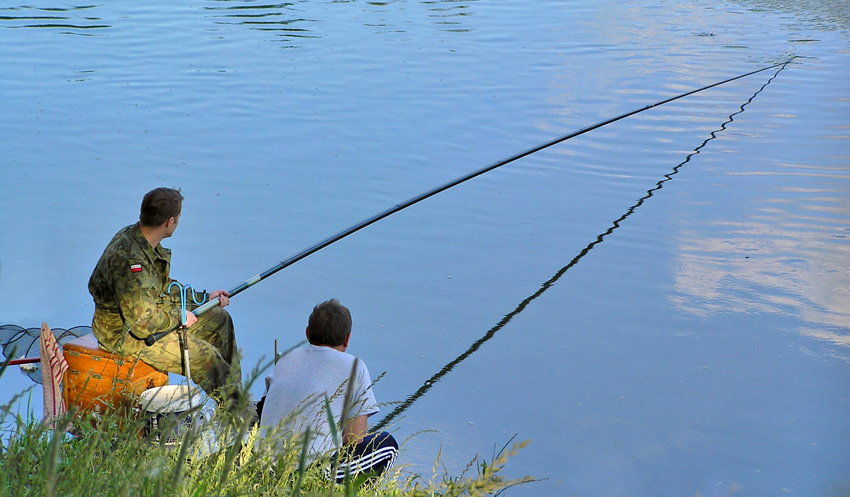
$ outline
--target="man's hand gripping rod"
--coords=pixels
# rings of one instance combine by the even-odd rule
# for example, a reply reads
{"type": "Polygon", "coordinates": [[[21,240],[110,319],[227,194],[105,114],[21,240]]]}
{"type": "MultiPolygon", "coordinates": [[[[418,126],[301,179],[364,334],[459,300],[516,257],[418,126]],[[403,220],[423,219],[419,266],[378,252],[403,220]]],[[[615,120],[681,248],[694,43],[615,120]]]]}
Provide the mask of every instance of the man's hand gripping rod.
{"type": "MultiPolygon", "coordinates": [[[[183,327],[182,323],[171,329],[149,335],[144,340],[145,344],[149,347],[170,333],[183,327]]],[[[219,296],[197,307],[192,313],[198,316],[219,305],[220,301],[219,296]]],[[[231,291],[231,295],[235,294],[231,291]]]]}

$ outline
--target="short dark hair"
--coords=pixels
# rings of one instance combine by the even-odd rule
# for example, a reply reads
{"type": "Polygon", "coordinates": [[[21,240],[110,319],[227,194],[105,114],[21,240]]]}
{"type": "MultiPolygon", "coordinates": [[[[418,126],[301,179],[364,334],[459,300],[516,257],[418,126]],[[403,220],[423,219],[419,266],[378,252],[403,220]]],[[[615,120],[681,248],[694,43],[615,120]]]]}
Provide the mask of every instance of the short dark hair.
{"type": "Polygon", "coordinates": [[[172,217],[177,217],[181,214],[183,197],[179,189],[161,187],[150,191],[144,197],[141,206],[139,219],[141,226],[150,227],[155,227],[163,224],[172,217]]]}
{"type": "Polygon", "coordinates": [[[351,316],[349,310],[335,299],[331,299],[315,306],[309,318],[307,330],[308,340],[312,345],[320,345],[334,347],[344,344],[346,336],[351,332],[352,324],[351,316]]]}

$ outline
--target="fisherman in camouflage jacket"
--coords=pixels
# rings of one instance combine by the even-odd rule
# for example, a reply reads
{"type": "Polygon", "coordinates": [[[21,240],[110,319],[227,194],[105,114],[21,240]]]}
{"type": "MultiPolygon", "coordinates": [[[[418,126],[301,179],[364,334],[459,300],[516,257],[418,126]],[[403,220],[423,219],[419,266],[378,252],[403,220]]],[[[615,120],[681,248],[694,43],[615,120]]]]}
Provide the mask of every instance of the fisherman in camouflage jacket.
{"type": "MultiPolygon", "coordinates": [[[[154,333],[174,328],[182,322],[180,290],[175,284],[169,293],[171,251],[161,246],[160,241],[174,233],[180,217],[183,197],[179,190],[158,187],[145,195],[141,204],[140,221],[119,231],[106,247],[91,276],[88,287],[96,305],[92,324],[93,332],[101,347],[110,352],[137,357],[159,370],[183,374],[182,357],[178,333],[170,333],[151,346],[145,344],[144,339],[154,333]]],[[[228,292],[218,290],[203,296],[210,299],[219,298],[221,304],[197,317],[190,311],[197,307],[190,294],[185,305],[191,376],[204,391],[218,401],[238,397],[241,392],[241,373],[233,324],[229,313],[221,308],[229,303],[228,292]]]]}

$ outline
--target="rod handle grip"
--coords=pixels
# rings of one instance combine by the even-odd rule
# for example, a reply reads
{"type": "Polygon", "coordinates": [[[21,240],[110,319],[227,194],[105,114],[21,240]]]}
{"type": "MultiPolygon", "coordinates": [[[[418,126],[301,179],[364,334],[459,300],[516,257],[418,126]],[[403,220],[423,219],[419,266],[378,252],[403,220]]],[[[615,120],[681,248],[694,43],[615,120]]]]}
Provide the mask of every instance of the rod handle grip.
{"type": "MultiPolygon", "coordinates": [[[[182,323],[174,328],[160,332],[151,334],[144,339],[144,341],[147,346],[151,346],[170,333],[180,328],[182,323]]],[[[220,299],[217,297],[209,301],[192,311],[196,316],[199,316],[220,304],[220,299]]]]}

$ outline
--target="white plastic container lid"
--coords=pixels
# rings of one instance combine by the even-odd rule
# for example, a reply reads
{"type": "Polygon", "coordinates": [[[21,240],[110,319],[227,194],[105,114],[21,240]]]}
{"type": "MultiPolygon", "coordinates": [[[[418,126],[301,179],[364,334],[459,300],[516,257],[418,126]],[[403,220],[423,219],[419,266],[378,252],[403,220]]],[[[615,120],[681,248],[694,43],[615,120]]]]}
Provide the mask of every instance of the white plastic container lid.
{"type": "Polygon", "coordinates": [[[164,385],[166,386],[156,387],[142,392],[140,396],[142,409],[149,413],[166,413],[185,412],[192,408],[196,408],[203,403],[202,392],[199,388],[186,385],[164,385]]]}

